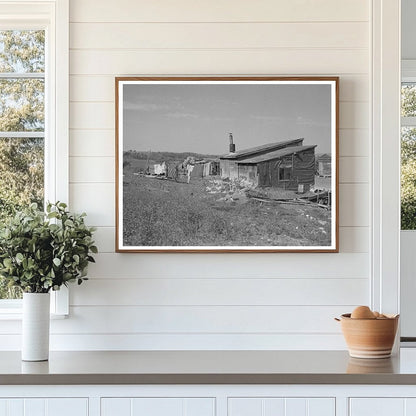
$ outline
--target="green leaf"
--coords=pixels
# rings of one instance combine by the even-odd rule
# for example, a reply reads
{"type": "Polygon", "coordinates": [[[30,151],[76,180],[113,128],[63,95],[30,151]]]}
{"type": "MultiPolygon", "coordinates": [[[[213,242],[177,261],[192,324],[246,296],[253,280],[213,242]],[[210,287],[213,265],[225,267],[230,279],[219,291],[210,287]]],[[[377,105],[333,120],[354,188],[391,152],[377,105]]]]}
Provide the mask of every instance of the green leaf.
{"type": "Polygon", "coordinates": [[[54,257],[53,262],[55,265],[55,266],[59,267],[61,264],[61,260],[59,258],[55,258],[54,257]]]}

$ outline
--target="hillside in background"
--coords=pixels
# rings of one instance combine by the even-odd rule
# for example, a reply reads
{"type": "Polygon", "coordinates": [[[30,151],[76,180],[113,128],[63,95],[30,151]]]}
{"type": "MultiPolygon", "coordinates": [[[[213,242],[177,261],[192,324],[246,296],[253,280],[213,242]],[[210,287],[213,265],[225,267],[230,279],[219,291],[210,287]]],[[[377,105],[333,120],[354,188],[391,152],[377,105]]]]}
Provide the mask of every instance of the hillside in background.
{"type": "Polygon", "coordinates": [[[124,158],[127,159],[150,160],[157,162],[179,161],[185,160],[189,156],[193,157],[196,159],[214,159],[218,158],[218,155],[211,155],[203,154],[188,152],[182,152],[178,153],[172,152],[162,152],[142,151],[130,150],[124,152],[124,158]]]}

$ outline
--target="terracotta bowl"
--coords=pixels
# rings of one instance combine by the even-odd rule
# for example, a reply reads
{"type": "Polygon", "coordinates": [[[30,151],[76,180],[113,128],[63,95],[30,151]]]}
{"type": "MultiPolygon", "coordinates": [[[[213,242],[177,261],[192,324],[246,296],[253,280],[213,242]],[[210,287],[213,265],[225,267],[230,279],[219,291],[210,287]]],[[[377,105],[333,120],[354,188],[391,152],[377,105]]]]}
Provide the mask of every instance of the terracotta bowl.
{"type": "Polygon", "coordinates": [[[357,358],[366,358],[370,359],[379,358],[387,358],[391,356],[391,352],[394,342],[398,325],[399,315],[389,317],[380,319],[352,319],[350,314],[343,314],[340,319],[342,331],[348,347],[350,356],[357,358]]]}

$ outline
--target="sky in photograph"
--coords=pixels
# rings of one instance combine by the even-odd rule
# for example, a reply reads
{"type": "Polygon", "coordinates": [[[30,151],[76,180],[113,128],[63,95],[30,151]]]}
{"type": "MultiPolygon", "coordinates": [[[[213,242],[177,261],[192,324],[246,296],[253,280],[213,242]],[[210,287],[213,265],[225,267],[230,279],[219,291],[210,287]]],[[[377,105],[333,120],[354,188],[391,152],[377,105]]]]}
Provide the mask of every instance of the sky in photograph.
{"type": "Polygon", "coordinates": [[[123,109],[124,150],[186,152],[217,155],[229,153],[229,133],[232,132],[237,151],[264,144],[297,138],[304,138],[304,144],[317,144],[316,153],[331,153],[330,139],[331,135],[331,91],[329,85],[306,85],[246,84],[242,85],[172,84],[168,85],[142,84],[130,84],[124,86],[123,109]]]}

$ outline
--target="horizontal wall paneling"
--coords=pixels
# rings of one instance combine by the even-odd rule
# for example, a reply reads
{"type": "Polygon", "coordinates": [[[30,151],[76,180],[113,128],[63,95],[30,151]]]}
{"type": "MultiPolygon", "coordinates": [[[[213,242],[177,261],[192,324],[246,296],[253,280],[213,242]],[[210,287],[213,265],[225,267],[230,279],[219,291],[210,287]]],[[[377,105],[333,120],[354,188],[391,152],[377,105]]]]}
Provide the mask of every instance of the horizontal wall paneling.
{"type": "Polygon", "coordinates": [[[368,48],[368,40],[367,33],[368,27],[367,22],[283,23],[186,23],[156,23],[152,24],[124,23],[72,23],[70,29],[73,34],[70,45],[71,49],[202,49],[236,49],[259,48],[294,48],[298,47],[321,48],[368,48]]]}
{"type": "Polygon", "coordinates": [[[302,305],[306,306],[319,305],[354,305],[358,303],[366,303],[368,284],[367,279],[325,279],[296,279],[292,278],[282,279],[229,279],[225,278],[195,279],[166,278],[147,278],[126,279],[118,278],[118,285],[114,285],[113,280],[92,278],[82,286],[74,287],[71,293],[71,305],[124,305],[128,306],[175,305],[201,306],[208,305],[254,305],[258,306],[267,305],[302,305]],[[314,296],[309,295],[314,291],[314,296]]]}
{"type": "MultiPolygon", "coordinates": [[[[105,101],[114,102],[115,92],[115,75],[101,75],[72,75],[70,78],[70,97],[71,101],[85,101],[100,102],[105,101]]],[[[345,74],[341,76],[339,85],[340,89],[340,101],[357,101],[368,102],[369,93],[368,80],[368,76],[364,75],[345,74]]],[[[266,75],[281,75],[278,73],[269,73],[266,75]]],[[[133,72],[129,75],[135,75],[133,72]]],[[[251,75],[247,73],[246,75],[251,75]]],[[[336,74],[331,74],[335,76],[336,74]]]]}
{"type": "Polygon", "coordinates": [[[189,255],[156,253],[150,254],[109,253],[95,255],[98,263],[90,265],[90,276],[113,279],[115,278],[162,277],[168,276],[172,279],[179,278],[279,278],[307,279],[312,278],[366,278],[368,274],[368,255],[364,253],[342,253],[330,256],[324,253],[311,253],[303,255],[294,253],[232,254],[195,254],[189,255]],[[300,256],[304,256],[308,267],[297,267],[296,262],[300,256]],[[186,267],[182,266],[186,261],[186,267]]]}
{"type": "Polygon", "coordinates": [[[195,2],[191,0],[180,0],[170,3],[149,2],[145,0],[141,0],[133,2],[129,0],[119,0],[116,4],[111,0],[70,0],[70,22],[147,22],[151,23],[158,22],[238,22],[246,21],[251,22],[257,21],[261,22],[280,21],[294,22],[305,21],[369,21],[370,12],[369,3],[363,4],[363,0],[318,0],[308,1],[302,0],[282,1],[278,3],[274,0],[264,0],[260,3],[253,4],[250,0],[240,0],[236,3],[232,1],[225,3],[221,0],[215,0],[208,3],[195,2]]]}
{"type": "Polygon", "coordinates": [[[245,50],[233,49],[206,50],[202,49],[182,50],[122,50],[118,49],[110,50],[70,50],[70,73],[80,75],[128,75],[134,74],[141,75],[174,74],[183,75],[188,74],[201,75],[205,74],[232,75],[260,74],[301,75],[316,74],[321,75],[340,74],[367,74],[368,66],[368,51],[363,49],[320,49],[299,48],[295,49],[249,49],[245,50]]]}
{"type": "MultiPolygon", "coordinates": [[[[95,256],[98,263],[90,265],[90,280],[70,291],[70,318],[52,322],[51,348],[60,349],[265,349],[346,348],[340,329],[333,317],[352,310],[356,305],[369,303],[370,247],[370,192],[371,188],[370,89],[371,2],[360,0],[314,0],[213,1],[204,3],[186,0],[172,2],[92,0],[70,0],[70,206],[74,211],[87,212],[87,223],[98,227],[95,237],[100,253],[95,256]],[[340,254],[165,254],[114,254],[115,200],[114,166],[115,148],[114,113],[114,77],[126,75],[279,75],[340,76],[340,130],[339,134],[340,174],[339,199],[340,254]]],[[[4,348],[3,339],[18,348],[20,323],[6,323],[0,330],[0,349],[4,348]]]]}
{"type": "MultiPolygon", "coordinates": [[[[94,351],[99,350],[178,350],[218,349],[231,350],[247,349],[252,350],[299,350],[322,349],[342,350],[346,348],[343,336],[339,333],[326,334],[320,333],[316,334],[310,333],[255,334],[251,333],[245,334],[213,334],[209,333],[205,334],[171,334],[167,333],[161,334],[137,334],[133,333],[123,334],[112,334],[107,332],[103,334],[81,334],[74,332],[70,334],[51,334],[51,349],[69,351],[90,350],[94,351]]],[[[17,350],[21,348],[21,335],[0,335],[0,351],[17,350]]]]}

